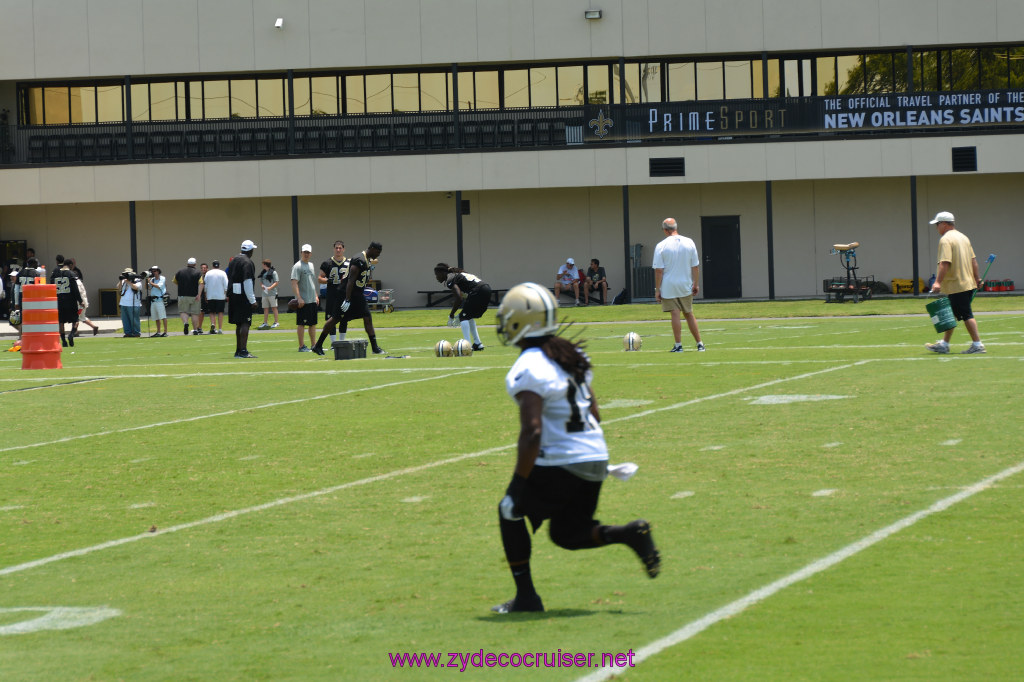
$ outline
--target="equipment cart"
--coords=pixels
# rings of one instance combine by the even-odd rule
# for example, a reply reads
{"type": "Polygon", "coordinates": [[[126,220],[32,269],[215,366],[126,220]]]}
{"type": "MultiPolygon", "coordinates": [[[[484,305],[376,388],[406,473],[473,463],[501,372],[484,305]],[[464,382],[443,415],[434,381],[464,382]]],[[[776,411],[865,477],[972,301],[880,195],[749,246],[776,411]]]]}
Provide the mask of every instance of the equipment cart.
{"type": "Polygon", "coordinates": [[[372,311],[390,313],[394,311],[395,298],[394,293],[394,289],[387,289],[375,290],[368,287],[364,289],[364,295],[368,308],[372,311]]]}

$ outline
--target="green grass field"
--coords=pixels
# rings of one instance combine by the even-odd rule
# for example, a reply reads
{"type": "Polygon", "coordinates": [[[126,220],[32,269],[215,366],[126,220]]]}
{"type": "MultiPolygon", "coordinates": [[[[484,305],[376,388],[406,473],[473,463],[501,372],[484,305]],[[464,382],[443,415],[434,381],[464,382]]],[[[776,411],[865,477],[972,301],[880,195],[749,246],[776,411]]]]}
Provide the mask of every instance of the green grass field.
{"type": "MultiPolygon", "coordinates": [[[[185,680],[580,679],[601,670],[570,667],[393,668],[391,653],[440,653],[440,665],[461,664],[451,653],[633,653],[634,666],[615,670],[625,680],[1019,680],[1024,664],[1023,430],[1018,412],[1024,368],[1024,317],[1017,298],[977,301],[987,355],[932,355],[922,345],[937,338],[919,300],[832,305],[815,302],[698,305],[707,353],[672,354],[668,321],[653,305],[563,310],[588,343],[612,461],[640,464],[631,482],[606,481],[598,516],[606,523],[648,518],[663,556],[663,575],[649,581],[633,553],[621,546],[573,553],[556,548],[543,530],[534,536],[533,573],[547,613],[494,616],[488,609],[514,594],[497,530],[496,507],[512,472],[518,421],[502,383],[515,351],[498,345],[491,327],[481,329],[488,349],[469,358],[434,358],[433,342],[459,337],[439,309],[376,316],[381,344],[396,358],[338,362],[296,352],[295,331],[253,332],[249,347],[258,360],[234,360],[232,335],[187,337],[160,339],[83,338],[56,371],[21,371],[18,353],[0,353],[0,399],[6,425],[0,451],[0,680],[185,680]],[[620,339],[630,329],[644,335],[642,352],[623,353],[620,339]]],[[[968,343],[962,327],[954,337],[954,351],[968,343]]]]}

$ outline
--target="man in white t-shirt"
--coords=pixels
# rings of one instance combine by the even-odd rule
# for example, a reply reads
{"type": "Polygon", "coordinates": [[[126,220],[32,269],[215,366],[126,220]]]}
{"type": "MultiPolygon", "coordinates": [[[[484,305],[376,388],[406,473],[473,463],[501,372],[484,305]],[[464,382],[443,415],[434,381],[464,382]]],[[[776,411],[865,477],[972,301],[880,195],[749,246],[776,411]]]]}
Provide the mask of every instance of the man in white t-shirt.
{"type": "Polygon", "coordinates": [[[211,321],[211,333],[223,334],[223,325],[224,313],[226,306],[229,281],[226,273],[220,269],[219,260],[215,260],[211,262],[213,267],[206,272],[203,278],[204,286],[210,311],[211,321]]]}
{"type": "Polygon", "coordinates": [[[662,310],[671,314],[672,327],[675,343],[670,352],[682,352],[681,335],[681,314],[685,317],[690,332],[697,343],[697,351],[705,351],[695,317],[692,311],[692,300],[699,290],[699,258],[695,243],[690,239],[678,234],[677,221],[673,218],[666,218],[662,224],[666,238],[657,245],[654,252],[653,265],[655,277],[655,299],[662,304],[662,310]]]}
{"type": "Polygon", "coordinates": [[[579,272],[575,264],[574,259],[570,257],[564,264],[560,266],[557,272],[554,293],[556,301],[558,300],[562,289],[572,290],[574,295],[574,303],[578,306],[580,302],[579,283],[579,272]]]}

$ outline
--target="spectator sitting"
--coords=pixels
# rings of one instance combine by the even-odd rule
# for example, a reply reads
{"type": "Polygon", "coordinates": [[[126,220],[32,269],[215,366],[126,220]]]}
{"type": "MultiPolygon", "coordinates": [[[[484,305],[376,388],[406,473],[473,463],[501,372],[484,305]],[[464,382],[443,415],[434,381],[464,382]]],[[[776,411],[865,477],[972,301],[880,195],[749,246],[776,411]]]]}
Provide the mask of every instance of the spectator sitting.
{"type": "Polygon", "coordinates": [[[604,305],[608,305],[608,284],[606,276],[605,268],[601,267],[598,258],[591,259],[589,270],[586,274],[585,285],[585,302],[589,306],[590,294],[591,291],[601,291],[600,301],[604,305]]]}
{"type": "Polygon", "coordinates": [[[580,285],[579,271],[577,269],[573,258],[568,258],[566,262],[558,269],[554,290],[555,298],[557,301],[563,288],[567,290],[571,289],[573,293],[575,305],[580,305],[579,289],[580,285]]]}

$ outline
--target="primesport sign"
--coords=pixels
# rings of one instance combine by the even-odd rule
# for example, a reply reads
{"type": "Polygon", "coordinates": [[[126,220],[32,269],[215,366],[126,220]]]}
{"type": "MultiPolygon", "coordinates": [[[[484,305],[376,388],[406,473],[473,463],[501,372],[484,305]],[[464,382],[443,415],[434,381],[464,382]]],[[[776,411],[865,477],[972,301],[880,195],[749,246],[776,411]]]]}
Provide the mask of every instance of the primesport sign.
{"type": "Polygon", "coordinates": [[[1024,128],[1024,91],[1005,90],[967,92],[942,92],[772,99],[723,100],[621,105],[590,105],[586,106],[584,141],[590,143],[605,141],[621,142],[666,139],[716,139],[749,136],[830,134],[854,134],[862,132],[959,129],[968,128],[1024,128]]]}

